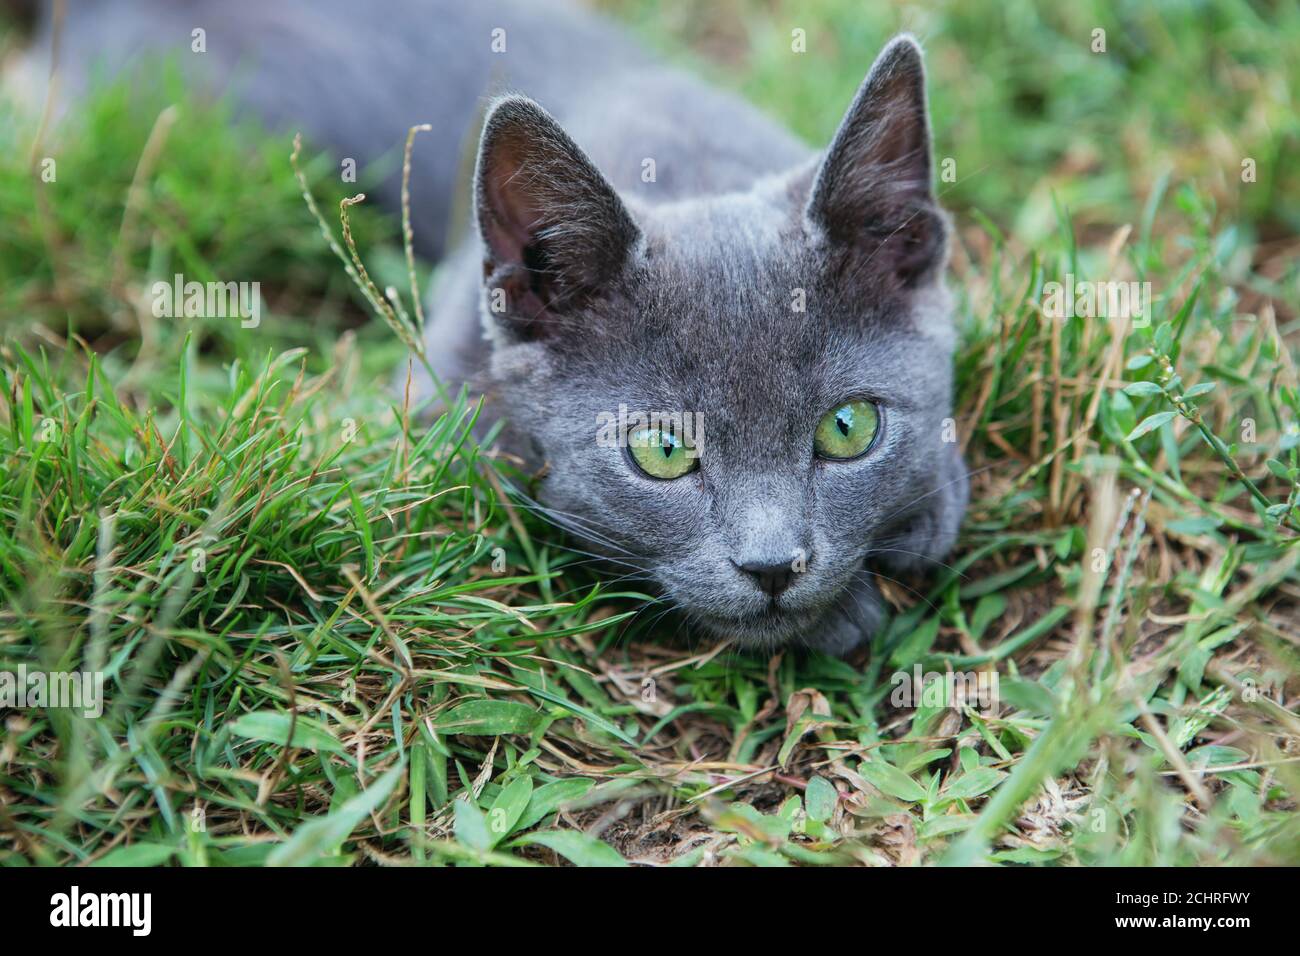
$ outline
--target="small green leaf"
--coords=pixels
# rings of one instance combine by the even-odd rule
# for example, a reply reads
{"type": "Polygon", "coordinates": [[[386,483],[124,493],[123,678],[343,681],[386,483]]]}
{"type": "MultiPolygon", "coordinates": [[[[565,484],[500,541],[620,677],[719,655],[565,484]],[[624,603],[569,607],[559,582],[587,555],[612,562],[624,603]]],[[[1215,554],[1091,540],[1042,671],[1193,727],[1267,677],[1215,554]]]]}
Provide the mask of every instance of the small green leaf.
{"type": "Polygon", "coordinates": [[[494,736],[508,734],[528,734],[534,730],[542,717],[538,710],[525,704],[512,701],[481,699],[475,699],[456,705],[438,719],[434,728],[449,734],[494,736]]]}
{"type": "Polygon", "coordinates": [[[953,780],[949,780],[942,794],[946,798],[968,800],[981,795],[995,788],[1009,774],[987,767],[978,767],[953,780]]]}
{"type": "Polygon", "coordinates": [[[285,746],[292,726],[292,747],[345,754],[346,748],[325,726],[313,719],[274,711],[255,711],[243,715],[229,725],[230,732],[239,736],[285,746]]]}
{"type": "Polygon", "coordinates": [[[1121,436],[1131,430],[1136,421],[1136,417],[1131,400],[1121,391],[1107,393],[1103,401],[1106,419],[1114,433],[1114,440],[1118,441],[1121,436]]]}
{"type": "MultiPolygon", "coordinates": [[[[1058,560],[1064,560],[1068,559],[1073,549],[1073,529],[1067,529],[1065,532],[1059,535],[1053,545],[1053,550],[1058,560]]],[[[976,611],[978,614],[978,605],[976,611]]]]}
{"type": "Polygon", "coordinates": [[[1173,411],[1162,411],[1149,416],[1137,425],[1128,435],[1126,440],[1131,441],[1160,427],[1174,418],[1177,413],[1173,411]]]}
{"type": "Polygon", "coordinates": [[[569,830],[550,830],[526,835],[514,841],[514,845],[542,845],[561,855],[578,867],[623,867],[628,864],[619,853],[606,843],[579,831],[569,830]]]}
{"type": "Polygon", "coordinates": [[[1126,385],[1123,390],[1125,394],[1133,397],[1159,395],[1163,393],[1163,389],[1156,383],[1147,381],[1137,381],[1126,385]]]}
{"type": "MultiPolygon", "coordinates": [[[[1006,608],[1006,598],[1000,593],[993,593],[981,597],[976,606],[971,618],[971,636],[977,641],[981,639],[985,631],[990,623],[1002,616],[1006,608]]],[[[1066,556],[1068,556],[1070,536],[1066,535],[1066,556]]],[[[1060,548],[1060,541],[1058,540],[1058,553],[1060,548]]]]}
{"type": "Polygon", "coordinates": [[[860,775],[887,795],[909,802],[919,802],[926,799],[927,791],[911,778],[898,768],[882,760],[865,760],[860,766],[860,775]]]}
{"type": "Polygon", "coordinates": [[[1161,354],[1168,355],[1172,348],[1173,342],[1173,332],[1170,323],[1164,322],[1159,325],[1156,330],[1154,336],[1155,348],[1161,354]]]}
{"type": "Polygon", "coordinates": [[[344,803],[337,811],[310,819],[296,829],[291,837],[268,855],[266,863],[270,866],[299,866],[328,861],[328,857],[333,856],[356,828],[375,810],[385,802],[404,772],[400,763],[393,766],[367,788],[344,803]]]}
{"type": "Polygon", "coordinates": [[[158,867],[168,862],[177,852],[176,847],[153,843],[138,843],[119,847],[90,864],[96,867],[158,867]]]}
{"type": "Polygon", "coordinates": [[[777,811],[777,815],[787,821],[793,821],[803,806],[803,802],[799,795],[792,795],[783,801],[777,811]]]}
{"type": "Polygon", "coordinates": [[[488,825],[492,838],[492,847],[511,833],[526,809],[533,790],[533,780],[529,775],[519,776],[500,792],[488,813],[488,825]]]}
{"type": "Polygon", "coordinates": [[[1007,678],[999,681],[998,688],[1002,700],[1011,706],[1038,716],[1051,716],[1055,710],[1056,702],[1053,693],[1045,686],[1037,681],[1007,678]]]}
{"type": "Polygon", "coordinates": [[[951,754],[951,748],[935,748],[923,752],[907,760],[902,768],[904,772],[910,774],[937,760],[943,759],[951,754]]]}
{"type": "Polygon", "coordinates": [[[1166,526],[1167,530],[1175,534],[1197,535],[1206,534],[1218,528],[1222,522],[1217,518],[1206,516],[1199,516],[1170,521],[1166,526]]]}
{"type": "Polygon", "coordinates": [[[454,802],[454,835],[459,842],[475,850],[486,851],[492,848],[494,842],[486,816],[480,808],[475,805],[466,797],[461,797],[454,802]]]}
{"type": "Polygon", "coordinates": [[[516,825],[515,830],[525,830],[535,825],[566,804],[579,799],[587,794],[595,784],[592,780],[583,778],[570,778],[546,784],[536,789],[532,794],[522,816],[516,825]]]}
{"type": "Polygon", "coordinates": [[[899,643],[890,656],[890,664],[899,669],[906,669],[925,655],[934,643],[937,637],[940,622],[938,616],[932,616],[920,624],[899,643]]]}
{"type": "Polygon", "coordinates": [[[834,786],[824,778],[817,774],[810,778],[804,795],[808,817],[816,821],[823,823],[830,819],[838,800],[838,794],[834,786]]]}

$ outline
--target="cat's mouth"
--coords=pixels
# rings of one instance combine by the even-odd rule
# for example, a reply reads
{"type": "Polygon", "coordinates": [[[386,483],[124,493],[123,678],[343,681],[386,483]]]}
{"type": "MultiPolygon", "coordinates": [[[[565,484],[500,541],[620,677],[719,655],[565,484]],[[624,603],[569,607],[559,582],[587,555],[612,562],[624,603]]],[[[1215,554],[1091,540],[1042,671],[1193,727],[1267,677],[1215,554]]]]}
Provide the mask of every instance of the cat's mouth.
{"type": "Polygon", "coordinates": [[[826,612],[827,608],[792,607],[773,597],[758,611],[740,615],[727,615],[708,612],[698,612],[693,616],[707,629],[717,636],[734,638],[743,647],[770,649],[786,644],[806,634],[826,612]]]}

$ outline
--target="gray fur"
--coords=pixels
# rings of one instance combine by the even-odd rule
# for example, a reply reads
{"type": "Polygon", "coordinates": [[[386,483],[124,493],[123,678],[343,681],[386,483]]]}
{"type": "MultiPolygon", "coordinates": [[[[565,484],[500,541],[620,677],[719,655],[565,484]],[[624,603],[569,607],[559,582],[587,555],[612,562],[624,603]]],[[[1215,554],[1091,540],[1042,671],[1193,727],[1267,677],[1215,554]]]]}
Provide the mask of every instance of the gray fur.
{"type": "MultiPolygon", "coordinates": [[[[893,40],[866,78],[825,156],[818,156],[744,102],[654,62],[607,24],[583,13],[532,3],[392,2],[378,18],[343,0],[300,2],[167,3],[153,24],[137,22],[150,1],[99,0],[100,11],[135,25],[99,31],[102,52],[120,62],[160,31],[187,46],[190,25],[207,18],[210,51],[219,40],[231,47],[205,76],[233,78],[243,102],[269,122],[304,126],[320,143],[365,160],[402,141],[408,125],[433,120],[439,133],[416,149],[417,230],[427,255],[440,255],[457,195],[474,196],[473,230],[450,252],[432,296],[428,349],[448,387],[470,382],[507,421],[506,443],[545,473],[538,494],[551,516],[591,546],[654,582],[673,606],[702,628],[760,650],[794,644],[842,654],[868,637],[882,614],[867,566],[924,569],[951,548],[966,504],[967,481],[955,444],[942,441],[951,407],[953,330],[943,278],[947,225],[933,197],[921,53],[910,37],[893,40]],[[648,478],[631,465],[624,450],[596,443],[597,417],[620,407],[703,413],[707,428],[698,471],[671,482],[648,478]],[[814,456],[812,435],[822,414],[851,396],[870,398],[882,408],[881,436],[871,451],[851,462],[824,461],[814,456]],[[775,599],[740,565],[791,562],[802,552],[807,565],[775,599]],[[473,184],[459,183],[464,140],[487,112],[473,184]],[[489,52],[493,26],[506,27],[508,53],[489,52]],[[655,162],[655,182],[641,178],[645,159],[655,162]],[[806,311],[793,310],[795,290],[803,290],[806,311]]],[[[91,56],[90,39],[78,46],[73,29],[72,56],[91,56]]]]}
{"type": "MultiPolygon", "coordinates": [[[[766,651],[791,643],[842,654],[862,642],[880,620],[878,597],[863,565],[872,558],[892,568],[925,567],[950,550],[966,503],[967,482],[955,445],[942,441],[951,406],[952,323],[942,279],[947,224],[933,200],[920,51],[909,37],[890,44],[861,90],[826,158],[784,154],[784,133],[753,155],[767,160],[740,182],[708,183],[708,139],[737,137],[734,122],[696,131],[691,137],[692,188],[681,193],[617,185],[626,168],[592,163],[554,119],[519,97],[501,99],[487,119],[477,187],[484,279],[440,298],[431,341],[433,355],[448,329],[464,330],[473,297],[486,328],[480,354],[445,372],[454,380],[466,367],[484,369],[475,382],[507,418],[517,449],[536,465],[547,464],[540,499],[566,526],[621,562],[638,566],[698,626],[766,651]],[[649,478],[630,466],[622,452],[593,441],[597,416],[624,403],[630,408],[703,412],[708,432],[699,471],[669,483],[649,478]],[[811,438],[820,415],[849,396],[870,396],[884,409],[882,438],[868,455],[849,463],[815,459],[811,438]],[[497,208],[483,176],[500,162],[518,175],[535,229],[533,245],[544,261],[529,295],[520,238],[495,243],[497,208]],[[809,555],[806,568],[774,604],[741,565],[789,562],[800,552],[809,555]],[[502,128],[528,149],[501,150],[502,128]],[[507,292],[503,314],[489,308],[496,289],[507,292]],[[790,307],[796,288],[806,293],[806,313],[790,307]]],[[[460,283],[467,263],[449,272],[449,283],[460,283]]]]}

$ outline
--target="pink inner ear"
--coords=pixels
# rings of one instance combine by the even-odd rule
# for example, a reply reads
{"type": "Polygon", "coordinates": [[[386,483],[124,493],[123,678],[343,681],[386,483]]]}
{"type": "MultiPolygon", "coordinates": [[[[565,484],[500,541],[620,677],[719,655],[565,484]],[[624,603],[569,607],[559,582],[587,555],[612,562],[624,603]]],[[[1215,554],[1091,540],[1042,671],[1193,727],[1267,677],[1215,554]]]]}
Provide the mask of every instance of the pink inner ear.
{"type": "Polygon", "coordinates": [[[485,190],[490,221],[485,239],[498,262],[522,263],[525,248],[532,242],[534,231],[540,219],[540,211],[529,199],[524,167],[527,161],[516,143],[504,143],[496,151],[503,155],[492,158],[490,171],[485,178],[485,190]]]}
{"type": "Polygon", "coordinates": [[[614,191],[577,146],[537,104],[519,98],[502,101],[487,118],[480,148],[476,201],[480,233],[486,248],[486,279],[494,288],[506,290],[513,318],[532,321],[598,290],[600,283],[622,263],[637,235],[636,227],[614,191]]]}

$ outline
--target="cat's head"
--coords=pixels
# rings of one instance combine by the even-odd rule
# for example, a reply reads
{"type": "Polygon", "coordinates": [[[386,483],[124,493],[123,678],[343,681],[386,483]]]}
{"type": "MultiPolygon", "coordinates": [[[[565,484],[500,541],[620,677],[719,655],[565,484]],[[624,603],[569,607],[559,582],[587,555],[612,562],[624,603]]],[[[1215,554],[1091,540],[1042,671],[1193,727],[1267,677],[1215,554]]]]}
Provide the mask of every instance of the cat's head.
{"type": "Polygon", "coordinates": [[[620,196],[542,107],[520,96],[498,100],[486,120],[477,170],[477,218],[485,252],[483,306],[495,343],[490,377],[504,411],[548,468],[539,496],[555,517],[596,549],[658,583],[666,600],[698,625],[763,650],[794,642],[841,653],[866,636],[877,614],[862,566],[874,554],[896,566],[936,559],[950,547],[964,505],[966,482],[950,433],[952,324],[943,279],[947,227],[932,190],[930,141],[920,49],[906,36],[893,41],[875,62],[827,151],[804,166],[759,182],[750,191],[651,207],[620,196]]]}

